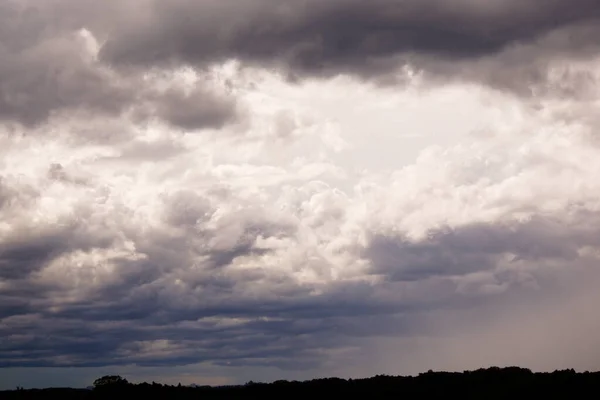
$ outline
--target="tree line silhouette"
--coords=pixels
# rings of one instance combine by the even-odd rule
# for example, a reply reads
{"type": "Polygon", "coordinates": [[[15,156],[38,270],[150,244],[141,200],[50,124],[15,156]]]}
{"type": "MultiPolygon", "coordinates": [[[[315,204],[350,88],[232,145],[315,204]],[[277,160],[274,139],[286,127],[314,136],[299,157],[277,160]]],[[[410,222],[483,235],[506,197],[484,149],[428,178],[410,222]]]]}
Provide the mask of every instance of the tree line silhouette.
{"type": "Polygon", "coordinates": [[[557,371],[550,373],[534,373],[528,369],[516,367],[498,368],[498,367],[461,372],[435,372],[431,371],[412,377],[378,375],[371,378],[357,379],[323,378],[300,382],[280,380],[272,383],[261,383],[249,382],[243,385],[214,387],[202,386],[163,385],[155,382],[134,384],[117,375],[105,376],[97,379],[92,390],[74,389],[46,389],[5,391],[0,393],[0,399],[47,399],[52,398],[67,399],[106,399],[129,396],[143,399],[149,396],[170,399],[260,399],[322,397],[342,398],[346,396],[380,399],[394,398],[399,399],[428,397],[437,398],[456,396],[463,398],[509,399],[520,398],[580,398],[597,397],[600,389],[600,372],[588,372],[578,373],[571,369],[557,371]]]}

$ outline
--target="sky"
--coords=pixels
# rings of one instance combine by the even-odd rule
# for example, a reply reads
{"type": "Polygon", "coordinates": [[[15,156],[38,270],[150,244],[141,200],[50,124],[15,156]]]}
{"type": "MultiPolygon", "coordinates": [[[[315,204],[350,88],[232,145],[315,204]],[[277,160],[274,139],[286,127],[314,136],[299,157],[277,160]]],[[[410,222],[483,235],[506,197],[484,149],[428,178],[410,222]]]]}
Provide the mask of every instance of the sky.
{"type": "Polygon", "coordinates": [[[222,385],[259,381],[416,374],[430,369],[449,371],[515,365],[539,371],[573,368],[579,371],[600,369],[600,292],[600,3],[589,0],[0,0],[0,388],[66,386],[85,387],[104,374],[119,374],[131,381],[222,385]]]}

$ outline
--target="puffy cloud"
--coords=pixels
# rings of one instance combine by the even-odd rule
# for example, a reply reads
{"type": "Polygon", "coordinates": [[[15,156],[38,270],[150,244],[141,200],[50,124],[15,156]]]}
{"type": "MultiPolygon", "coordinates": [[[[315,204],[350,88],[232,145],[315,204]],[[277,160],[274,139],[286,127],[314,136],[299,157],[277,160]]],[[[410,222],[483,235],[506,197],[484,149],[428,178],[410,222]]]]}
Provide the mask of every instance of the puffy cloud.
{"type": "Polygon", "coordinates": [[[27,173],[27,181],[3,178],[4,214],[9,224],[3,240],[3,333],[10,338],[3,350],[4,366],[100,366],[109,364],[170,365],[208,361],[218,364],[317,368],[323,359],[319,349],[356,348],[361,337],[419,334],[427,330],[424,316],[436,309],[469,307],[491,296],[537,290],[557,265],[593,262],[597,236],[593,178],[598,170],[591,139],[582,128],[545,126],[536,117],[537,134],[517,132],[423,153],[416,163],[377,178],[368,174],[356,182],[355,191],[346,193],[312,177],[301,163],[276,166],[194,164],[202,147],[182,153],[191,156],[178,166],[168,156],[131,171],[128,161],[96,158],[69,165],[54,163],[27,173]],[[178,174],[166,173],[176,166],[178,174]]]}
{"type": "MultiPolygon", "coordinates": [[[[255,0],[232,3],[175,1],[77,2],[57,0],[45,3],[12,1],[1,4],[0,53],[8,61],[0,66],[0,167],[0,334],[7,339],[0,344],[1,375],[20,367],[62,367],[115,368],[139,375],[166,376],[169,368],[239,379],[259,370],[252,379],[337,374],[371,374],[383,364],[388,372],[408,371],[410,366],[458,368],[478,362],[477,357],[456,358],[457,348],[467,350],[474,334],[477,351],[500,344],[493,333],[517,334],[531,350],[525,360],[516,352],[488,351],[489,360],[522,360],[550,369],[571,347],[567,345],[552,353],[559,336],[549,336],[543,350],[527,337],[557,324],[552,309],[577,314],[584,301],[567,302],[574,293],[589,293],[598,259],[598,122],[593,112],[598,99],[595,27],[597,8],[589,1],[552,1],[541,7],[535,1],[474,2],[348,1],[277,3],[255,0]],[[364,77],[382,79],[408,61],[404,85],[375,85],[364,77]],[[527,318],[512,311],[516,306],[540,311],[540,320],[526,329],[517,329],[527,318]],[[392,358],[380,349],[398,345],[405,356],[392,358]],[[421,340],[442,352],[439,360],[417,343],[421,340]],[[574,33],[587,40],[575,48],[565,39],[574,33]],[[497,318],[502,321],[480,335],[480,326],[497,318]],[[535,101],[516,96],[534,88],[535,101]],[[365,364],[354,369],[346,367],[359,357],[365,364]],[[290,82],[289,72],[305,79],[290,82]]],[[[570,361],[593,366],[576,345],[570,361]]],[[[586,320],[570,317],[570,325],[590,326],[586,320]]]]}
{"type": "Polygon", "coordinates": [[[195,2],[182,0],[173,2],[149,1],[143,14],[116,29],[101,49],[100,58],[114,65],[194,65],[200,67],[234,58],[253,64],[283,67],[293,75],[311,75],[326,76],[349,73],[385,81],[384,75],[394,75],[399,68],[407,65],[431,75],[470,80],[484,80],[495,85],[528,94],[529,85],[543,86],[547,79],[548,63],[568,57],[586,57],[597,53],[597,28],[598,8],[593,0],[564,1],[481,1],[459,0],[447,1],[379,0],[368,2],[358,0],[312,1],[275,4],[268,0],[249,0],[233,3],[209,1],[195,2]]]}
{"type": "Polygon", "coordinates": [[[165,79],[152,78],[152,71],[116,71],[98,60],[98,52],[101,45],[82,19],[72,10],[67,11],[67,17],[54,19],[54,12],[66,3],[37,5],[32,2],[9,1],[2,4],[1,21],[3,28],[0,32],[0,56],[4,61],[0,70],[0,79],[3,83],[0,93],[0,118],[6,121],[15,122],[30,127],[39,125],[49,119],[82,114],[84,118],[89,116],[118,117],[133,112],[137,118],[149,119],[158,118],[178,128],[193,130],[221,126],[236,119],[238,112],[235,100],[214,91],[207,77],[200,77],[194,86],[170,85],[164,88],[165,79]]]}

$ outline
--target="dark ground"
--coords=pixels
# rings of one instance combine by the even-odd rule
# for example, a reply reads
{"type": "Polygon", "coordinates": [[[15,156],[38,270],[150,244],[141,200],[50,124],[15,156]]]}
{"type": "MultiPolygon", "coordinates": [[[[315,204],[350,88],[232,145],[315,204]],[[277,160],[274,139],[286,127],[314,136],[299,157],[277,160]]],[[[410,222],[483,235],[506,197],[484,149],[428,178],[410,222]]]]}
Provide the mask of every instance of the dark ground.
{"type": "Polygon", "coordinates": [[[552,373],[532,373],[530,370],[516,367],[493,368],[458,373],[438,372],[428,372],[415,377],[406,377],[379,375],[371,378],[346,380],[337,378],[317,379],[303,382],[291,381],[279,381],[268,384],[250,382],[240,386],[218,387],[182,387],[162,385],[156,383],[128,384],[125,380],[97,386],[94,390],[71,389],[16,390],[0,392],[0,399],[101,399],[116,398],[145,399],[149,397],[167,399],[210,399],[321,398],[340,398],[355,397],[376,399],[383,398],[446,398],[450,397],[483,399],[514,398],[544,399],[551,398],[598,398],[600,394],[600,372],[591,372],[578,373],[572,370],[556,371],[552,373]]]}

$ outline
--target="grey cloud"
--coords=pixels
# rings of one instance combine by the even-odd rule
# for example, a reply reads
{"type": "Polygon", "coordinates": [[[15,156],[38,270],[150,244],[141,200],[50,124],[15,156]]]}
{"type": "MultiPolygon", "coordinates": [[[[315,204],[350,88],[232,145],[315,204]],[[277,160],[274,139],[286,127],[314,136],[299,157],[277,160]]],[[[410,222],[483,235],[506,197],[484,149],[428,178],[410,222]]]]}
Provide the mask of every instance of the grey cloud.
{"type": "Polygon", "coordinates": [[[144,16],[121,28],[116,28],[99,55],[103,60],[114,65],[170,66],[184,64],[200,67],[233,58],[261,66],[282,67],[297,75],[333,75],[341,73],[351,73],[366,77],[379,78],[407,63],[435,76],[481,80],[504,87],[514,82],[515,72],[527,69],[527,74],[520,76],[520,84],[538,83],[530,74],[544,74],[545,68],[533,59],[513,57],[512,48],[528,44],[534,47],[528,51],[547,59],[551,56],[560,57],[566,53],[596,54],[598,49],[597,20],[600,16],[600,8],[594,0],[513,1],[429,0],[379,0],[371,1],[349,0],[289,2],[277,3],[267,0],[246,0],[233,3],[210,1],[198,2],[180,0],[168,3],[153,1],[144,16]],[[502,75],[513,76],[513,82],[503,82],[502,75]],[[571,38],[574,34],[582,39],[574,45],[571,38]],[[476,68],[464,70],[473,63],[476,68]],[[504,75],[503,70],[513,71],[504,75]]]}
{"type": "MultiPolygon", "coordinates": [[[[49,118],[53,113],[68,109],[84,109],[109,115],[116,114],[135,100],[134,95],[114,81],[110,74],[96,67],[92,60],[86,60],[82,53],[82,43],[78,43],[74,33],[63,32],[53,36],[45,37],[41,35],[34,41],[22,45],[15,49],[10,46],[0,47],[0,57],[3,61],[0,67],[0,79],[3,83],[0,93],[0,118],[21,123],[28,126],[33,126],[49,118]]],[[[26,19],[11,29],[6,29],[0,37],[3,43],[14,36],[18,37],[34,23],[26,19]]],[[[10,13],[2,13],[2,24],[11,18],[10,13]]]]}
{"type": "Polygon", "coordinates": [[[63,182],[68,184],[81,185],[88,185],[89,183],[85,177],[77,176],[68,171],[59,163],[54,163],[49,166],[48,172],[48,178],[52,180],[63,182]]]}
{"type": "Polygon", "coordinates": [[[9,279],[16,279],[25,277],[31,273],[42,269],[47,263],[66,251],[66,244],[59,235],[38,235],[25,239],[21,238],[10,242],[4,242],[0,248],[0,278],[9,279]]]}
{"type": "MultiPolygon", "coordinates": [[[[248,273],[232,271],[227,268],[233,250],[226,248],[195,247],[195,240],[207,241],[218,232],[195,230],[205,222],[214,208],[210,200],[189,192],[180,192],[165,198],[164,220],[173,228],[183,229],[179,235],[173,237],[159,231],[131,237],[147,258],[139,261],[117,260],[114,277],[101,286],[88,287],[83,298],[56,305],[52,288],[41,290],[27,302],[18,302],[32,286],[22,281],[19,289],[0,288],[0,296],[8,300],[3,308],[1,334],[9,339],[0,346],[1,366],[94,366],[134,364],[150,366],[181,365],[209,361],[226,365],[266,365],[284,368],[314,367],[323,361],[316,351],[320,348],[334,348],[348,344],[353,338],[375,332],[400,332],[407,329],[401,322],[394,328],[385,325],[386,314],[392,309],[398,312],[399,306],[368,301],[374,290],[368,285],[342,285],[319,296],[310,296],[311,288],[260,269],[254,271],[250,280],[248,273]],[[194,266],[194,256],[204,253],[220,260],[218,272],[212,269],[212,264],[194,266]],[[361,318],[379,316],[379,322],[366,329],[362,326],[361,318]],[[171,347],[160,352],[160,345],[165,344],[171,347]],[[348,339],[338,339],[341,331],[348,339]],[[157,346],[156,354],[152,348],[152,342],[157,346]],[[177,277],[182,283],[175,284],[177,277]]],[[[229,223],[247,226],[241,237],[244,248],[233,247],[241,255],[253,254],[252,239],[258,236],[292,234],[288,227],[275,226],[249,213],[231,214],[229,223]]],[[[57,236],[59,242],[74,243],[57,236]]],[[[47,260],[56,254],[46,251],[47,260]]],[[[77,248],[86,249],[81,243],[77,248]]]]}
{"type": "Polygon", "coordinates": [[[89,231],[85,226],[69,221],[60,226],[49,228],[40,227],[35,230],[28,228],[19,229],[12,233],[10,239],[4,240],[0,244],[0,279],[15,280],[25,278],[31,274],[45,268],[49,263],[62,255],[74,250],[81,250],[85,251],[95,248],[105,248],[111,245],[114,238],[107,236],[97,235],[89,231]]]}
{"type": "MultiPolygon", "coordinates": [[[[318,366],[324,359],[313,352],[317,349],[351,345],[356,338],[375,335],[406,334],[418,330],[418,320],[409,315],[423,309],[417,302],[412,305],[386,298],[386,292],[397,292],[397,288],[389,287],[378,294],[381,289],[367,284],[339,283],[318,296],[310,295],[310,290],[292,282],[281,284],[277,278],[264,272],[255,278],[270,290],[257,296],[247,293],[244,287],[257,281],[246,281],[243,274],[228,274],[222,282],[214,273],[199,286],[188,285],[174,291],[168,290],[172,284],[169,275],[159,274],[146,275],[145,282],[139,279],[112,281],[109,287],[88,291],[86,300],[61,306],[55,310],[50,295],[27,311],[36,313],[25,325],[6,319],[1,332],[8,338],[26,331],[34,337],[8,340],[0,350],[4,366],[97,366],[135,363],[139,365],[179,365],[208,361],[230,365],[268,365],[283,368],[318,366]],[[167,339],[174,348],[161,354],[148,353],[143,344],[167,339]],[[184,299],[191,294],[190,302],[184,299]],[[276,296],[269,295],[275,290],[276,296]]],[[[171,265],[170,272],[176,276],[188,268],[186,258],[174,259],[171,254],[158,256],[165,248],[154,243],[155,253],[148,253],[151,258],[163,259],[171,265]]],[[[159,268],[160,261],[150,260],[143,268],[159,268]]],[[[6,312],[11,316],[20,314],[19,308],[9,308],[6,312]]],[[[121,264],[118,274],[125,273],[131,265],[121,264]]],[[[182,213],[196,216],[204,212],[196,210],[182,213]]],[[[185,196],[181,195],[176,203],[179,209],[185,196]]],[[[154,236],[153,240],[162,240],[163,236],[154,236]]],[[[179,218],[171,221],[182,223],[179,218]]]]}
{"type": "Polygon", "coordinates": [[[433,78],[477,80],[524,94],[531,94],[531,85],[536,86],[537,94],[565,95],[585,89],[581,76],[566,75],[570,84],[547,88],[548,63],[569,56],[590,56],[598,53],[598,19],[600,12],[594,0],[510,1],[474,2],[470,0],[441,1],[351,0],[288,2],[274,4],[269,0],[245,0],[233,3],[212,1],[145,1],[105,2],[101,5],[86,1],[58,0],[42,4],[29,1],[3,3],[0,10],[0,60],[0,119],[32,127],[67,113],[91,114],[115,117],[132,112],[137,121],[162,120],[177,128],[189,130],[219,127],[243,117],[234,97],[218,95],[202,87],[187,93],[175,88],[159,93],[148,86],[140,76],[157,68],[170,69],[192,64],[200,74],[207,66],[229,59],[238,59],[257,66],[284,68],[291,76],[352,74],[384,81],[399,67],[409,64],[433,78]],[[85,52],[86,40],[74,32],[82,28],[90,29],[102,44],[99,61],[85,52]]]}
{"type": "Polygon", "coordinates": [[[154,117],[167,121],[173,126],[189,130],[193,130],[202,127],[220,128],[236,118],[239,113],[238,106],[233,99],[215,94],[201,88],[196,88],[187,94],[178,89],[171,89],[159,94],[152,96],[152,100],[147,103],[148,105],[136,112],[136,117],[145,120],[154,117]]]}
{"type": "Polygon", "coordinates": [[[474,59],[451,60],[425,55],[418,55],[412,58],[415,68],[420,71],[435,85],[449,80],[483,82],[495,88],[512,92],[525,97],[584,98],[590,95],[599,84],[589,69],[577,69],[575,65],[579,62],[592,59],[600,53],[598,23],[596,18],[594,21],[561,27],[529,41],[518,41],[494,53],[474,59]]]}
{"type": "MultiPolygon", "coordinates": [[[[338,315],[342,309],[347,317],[324,318],[318,314],[300,318],[291,310],[275,321],[262,320],[261,307],[259,303],[251,305],[256,309],[253,317],[250,305],[240,317],[247,320],[224,325],[208,320],[191,320],[187,323],[175,319],[158,323],[130,315],[129,319],[119,319],[116,313],[109,314],[101,321],[96,320],[85,310],[69,315],[50,315],[43,319],[35,318],[28,324],[11,327],[11,320],[1,328],[3,336],[11,338],[0,347],[2,366],[56,366],[68,360],[68,365],[79,366],[124,365],[134,363],[138,365],[183,365],[206,361],[234,364],[281,366],[295,361],[298,369],[305,363],[318,364],[323,361],[312,352],[319,348],[335,348],[352,342],[354,337],[384,332],[397,334],[406,330],[406,321],[396,328],[390,328],[389,318],[382,314],[378,323],[366,328],[364,318],[372,322],[378,317],[352,316],[351,305],[326,306],[332,315],[338,315]],[[171,348],[156,354],[149,353],[147,345],[167,340],[171,348]],[[23,331],[29,332],[27,336],[18,336],[23,331]],[[120,322],[112,327],[110,322],[120,322]]],[[[313,312],[326,305],[325,301],[314,305],[313,312]]],[[[217,314],[221,319],[227,315],[224,308],[217,314]]],[[[161,313],[159,309],[154,308],[152,313],[161,313]]],[[[120,304],[122,310],[127,304],[120,304]]]]}
{"type": "Polygon", "coordinates": [[[477,224],[451,229],[433,230],[425,240],[416,242],[400,237],[387,236],[379,234],[374,234],[364,252],[363,256],[371,262],[374,272],[383,274],[393,280],[419,280],[434,276],[444,276],[463,275],[474,272],[490,270],[496,267],[504,258],[509,257],[512,262],[524,260],[533,263],[547,259],[559,260],[570,262],[578,258],[578,251],[582,246],[598,244],[593,238],[597,235],[589,231],[588,224],[566,230],[559,222],[551,218],[535,217],[523,223],[508,223],[497,225],[477,224]]]}
{"type": "MultiPolygon", "coordinates": [[[[280,215],[258,194],[238,193],[223,182],[210,187],[203,179],[160,183],[153,193],[172,190],[173,184],[190,184],[192,190],[167,193],[157,207],[145,190],[132,203],[150,203],[145,211],[128,208],[129,196],[111,192],[132,175],[130,162],[163,159],[186,152],[185,144],[164,141],[119,143],[123,158],[104,183],[79,177],[75,168],[56,163],[42,168],[51,198],[63,184],[86,202],[72,207],[75,212],[47,226],[24,227],[43,190],[0,179],[0,219],[9,221],[14,231],[0,242],[0,337],[0,366],[90,366],[125,365],[169,366],[207,362],[225,366],[275,366],[281,368],[314,368],[328,361],[328,352],[355,346],[364,338],[432,335],[426,316],[499,304],[499,298],[524,299],[532,286],[538,289],[537,301],[559,294],[567,273],[585,277],[585,267],[597,265],[597,258],[580,250],[598,246],[598,214],[563,212],[522,222],[484,223],[435,230],[425,239],[414,241],[400,235],[372,233],[365,249],[351,238],[341,247],[322,245],[355,222],[352,214],[306,204],[301,213],[280,215]],[[331,275],[313,278],[310,255],[333,248],[330,257],[345,267],[344,255],[371,262],[361,282],[336,277],[325,255],[313,262],[331,275]],[[43,281],[42,271],[62,256],[88,252],[82,267],[71,263],[43,281]],[[96,261],[90,252],[115,249],[99,256],[109,266],[96,261]],[[290,261],[281,246],[298,258],[290,261]],[[132,245],[138,258],[127,256],[132,245]]],[[[96,3],[93,13],[85,8],[92,3],[51,0],[56,12],[16,14],[15,2],[0,3],[0,55],[0,82],[0,119],[33,126],[74,110],[114,117],[129,113],[140,123],[156,118],[182,130],[222,126],[239,115],[235,99],[220,96],[201,84],[186,92],[171,87],[163,91],[142,82],[143,74],[190,64],[200,73],[212,63],[231,58],[266,67],[278,67],[299,75],[327,75],[348,72],[365,77],[385,74],[407,61],[435,76],[475,79],[518,91],[524,82],[544,82],[545,63],[568,54],[583,57],[595,53],[598,10],[591,0],[552,0],[543,4],[532,1],[450,2],[384,1],[275,2],[265,0],[144,2],[138,11],[116,15],[117,2],[96,3]],[[99,61],[82,55],[74,31],[84,26],[107,41],[99,61]],[[587,45],[573,50],[567,38],[575,33],[587,45]],[[110,27],[117,19],[124,29],[110,27]]],[[[547,90],[572,95],[590,83],[586,75],[567,75],[568,85],[547,90]]],[[[194,164],[181,163],[169,169],[187,177],[194,164]]],[[[283,132],[290,129],[286,116],[277,124],[283,132]]]]}
{"type": "MultiPolygon", "coordinates": [[[[137,118],[146,121],[155,118],[177,127],[192,130],[214,127],[218,128],[236,119],[238,114],[236,102],[232,98],[216,95],[208,90],[200,88],[185,96],[180,90],[172,88],[165,93],[158,92],[145,82],[142,75],[147,71],[116,71],[97,61],[90,46],[93,39],[81,34],[81,28],[101,25],[87,18],[73,2],[66,1],[43,4],[8,1],[0,5],[0,61],[0,120],[21,124],[28,128],[35,127],[53,118],[68,115],[119,117],[133,110],[137,118]],[[65,15],[57,14],[57,9],[63,9],[65,15]]],[[[95,14],[95,18],[110,18],[106,11],[114,8],[107,4],[103,13],[95,14]]],[[[99,8],[90,6],[90,11],[99,8]]]]}
{"type": "Polygon", "coordinates": [[[161,141],[150,143],[139,141],[132,141],[122,148],[121,153],[115,157],[107,157],[108,160],[127,162],[135,160],[140,162],[162,160],[175,157],[186,152],[185,146],[170,140],[161,140],[161,141]]]}
{"type": "MultiPolygon", "coordinates": [[[[87,366],[128,365],[165,366],[212,362],[220,365],[273,366],[281,368],[316,368],[328,360],[327,352],[352,347],[365,338],[412,336],[432,333],[423,317],[434,311],[469,310],[492,299],[470,275],[475,272],[487,274],[500,285],[506,285],[506,298],[525,292],[518,272],[531,273],[546,295],[553,294],[552,279],[559,274],[543,266],[590,264],[597,262],[579,255],[579,248],[598,244],[598,214],[573,211],[571,220],[539,216],[528,221],[480,224],[454,229],[440,229],[419,242],[380,234],[374,236],[362,255],[372,262],[371,274],[383,278],[373,282],[338,281],[301,283],[275,266],[256,261],[242,270],[232,267],[236,256],[271,254],[271,250],[254,246],[258,236],[293,240],[298,232],[294,224],[273,221],[266,211],[245,204],[232,193],[220,198],[207,189],[200,194],[190,190],[164,194],[152,225],[128,224],[128,209],[100,229],[92,229],[97,222],[86,215],[73,216],[80,224],[64,224],[73,235],[57,230],[54,241],[39,240],[24,234],[18,244],[5,244],[5,255],[13,265],[15,260],[35,269],[65,252],[112,245],[109,239],[124,235],[145,258],[132,260],[125,257],[113,257],[114,271],[105,279],[87,279],[77,284],[77,296],[60,296],[60,287],[38,287],[28,274],[0,276],[0,336],[10,338],[0,344],[0,366],[87,366]],[[501,268],[500,255],[508,253],[517,267],[524,261],[531,266],[526,272],[501,268]],[[209,224],[219,207],[238,202],[245,206],[223,215],[215,227],[209,224]],[[235,239],[220,243],[214,239],[235,239]]],[[[50,169],[60,176],[63,170],[56,165],[50,169]]]]}
{"type": "MultiPolygon", "coordinates": [[[[187,257],[173,258],[181,249],[161,255],[168,247],[160,243],[166,236],[154,235],[143,249],[151,258],[129,279],[114,281],[108,286],[88,293],[79,303],[63,304],[56,310],[50,297],[38,302],[36,310],[24,323],[14,318],[24,311],[18,303],[4,311],[9,315],[0,331],[8,339],[0,349],[3,367],[26,366],[90,366],[123,365],[166,366],[191,364],[208,361],[221,365],[274,366],[281,368],[316,368],[325,361],[320,350],[353,347],[361,338],[411,336],[429,333],[422,316],[431,310],[469,308],[482,302],[481,298],[466,298],[457,292],[457,285],[446,279],[431,277],[433,267],[453,269],[445,275],[461,276],[484,268],[493,268],[492,261],[497,253],[510,251],[532,260],[547,258],[557,260],[571,258],[571,250],[590,242],[584,230],[556,224],[551,221],[534,221],[528,225],[504,227],[484,226],[469,227],[461,231],[447,231],[421,243],[413,244],[410,275],[412,282],[399,282],[395,271],[388,264],[376,272],[390,278],[378,284],[340,282],[323,287],[320,295],[309,294],[312,288],[290,281],[281,286],[277,277],[264,272],[247,282],[243,274],[221,271],[222,280],[213,273],[198,286],[190,282],[197,271],[181,286],[173,286],[173,277],[184,277],[189,268],[187,257]],[[171,267],[138,280],[145,269],[159,268],[163,262],[171,267]],[[247,286],[261,283],[268,291],[247,292],[247,286]],[[432,279],[439,279],[439,285],[418,289],[432,279]],[[276,296],[270,296],[269,291],[280,290],[276,296]],[[418,267],[425,268],[418,280],[418,267]],[[457,261],[449,264],[453,256],[457,261]],[[25,331],[31,336],[21,336],[25,331]]],[[[191,194],[181,193],[165,204],[182,212],[167,219],[175,226],[188,226],[186,216],[194,222],[211,208],[191,194]]],[[[386,246],[370,248],[371,253],[389,251],[386,246]]],[[[124,273],[131,265],[121,264],[117,273],[124,273]]],[[[411,253],[411,247],[405,244],[404,253],[411,253]]]]}
{"type": "MultiPolygon", "coordinates": [[[[262,223],[253,221],[249,221],[244,224],[242,232],[235,244],[226,248],[211,249],[209,252],[210,263],[215,267],[223,267],[232,263],[235,258],[242,256],[248,256],[252,255],[259,256],[269,253],[270,249],[257,248],[255,242],[258,237],[268,238],[273,237],[286,237],[293,234],[293,228],[283,223],[279,224],[274,224],[266,222],[262,223]]],[[[234,214],[232,217],[235,218],[234,214]]]]}
{"type": "Polygon", "coordinates": [[[17,196],[17,193],[14,193],[13,189],[4,183],[4,178],[0,176],[0,210],[6,206],[8,206],[13,198],[17,196]]]}
{"type": "MultiPolygon", "coordinates": [[[[270,254],[272,249],[255,247],[257,237],[293,239],[298,232],[295,224],[274,221],[263,209],[247,206],[223,216],[215,227],[209,224],[221,203],[236,202],[234,192],[220,198],[208,190],[198,193],[190,190],[164,194],[154,227],[131,225],[116,217],[113,228],[96,229],[86,214],[76,216],[78,224],[64,224],[66,231],[56,230],[47,238],[23,234],[19,241],[3,243],[0,294],[0,335],[9,338],[0,345],[0,366],[88,366],[124,365],[167,366],[211,362],[220,365],[273,366],[281,368],[317,368],[327,360],[327,351],[352,347],[366,338],[425,335],[431,333],[426,316],[443,310],[470,309],[491,300],[470,275],[475,272],[489,273],[493,282],[506,286],[506,297],[515,297],[526,289],[517,271],[502,269],[500,255],[510,254],[514,263],[526,261],[534,278],[547,295],[555,272],[543,272],[545,265],[592,263],[577,253],[585,245],[597,245],[598,216],[594,213],[575,212],[570,223],[552,217],[538,217],[522,222],[471,225],[455,229],[440,229],[419,242],[383,235],[374,236],[362,255],[372,262],[371,274],[384,278],[373,283],[344,281],[302,284],[288,274],[279,274],[275,265],[254,264],[241,271],[232,267],[235,257],[270,254]],[[106,280],[84,280],[77,291],[79,295],[58,302],[60,287],[39,287],[28,273],[68,252],[112,245],[110,239],[124,234],[145,257],[139,259],[113,258],[114,270],[106,280]]],[[[69,175],[57,164],[50,167],[50,176],[69,175]]]]}

